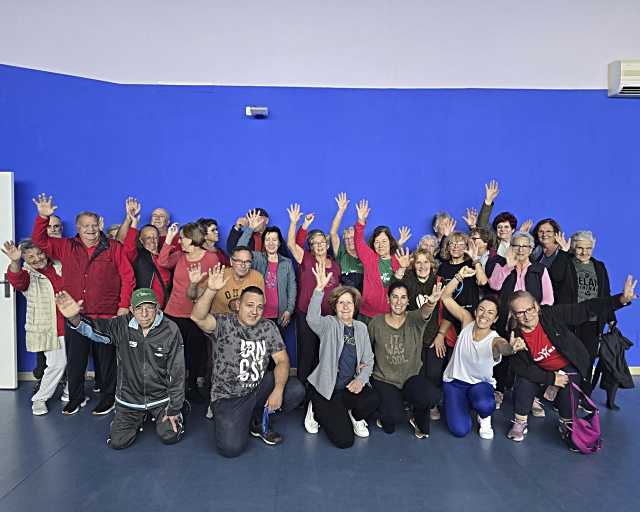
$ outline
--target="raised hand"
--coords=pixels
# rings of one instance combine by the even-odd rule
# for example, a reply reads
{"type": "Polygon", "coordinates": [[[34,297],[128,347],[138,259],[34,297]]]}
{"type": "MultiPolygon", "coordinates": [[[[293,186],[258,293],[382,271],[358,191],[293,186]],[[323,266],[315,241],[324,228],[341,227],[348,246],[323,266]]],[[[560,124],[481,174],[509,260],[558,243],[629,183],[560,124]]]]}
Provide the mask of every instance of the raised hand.
{"type": "Polygon", "coordinates": [[[398,248],[395,254],[399,264],[401,268],[405,268],[405,269],[409,267],[411,262],[411,258],[410,251],[405,248],[398,248]]]}
{"type": "Polygon", "coordinates": [[[403,246],[411,237],[412,236],[410,228],[407,226],[401,226],[399,229],[399,234],[398,245],[403,246]]]}
{"type": "Polygon", "coordinates": [[[499,186],[496,180],[492,180],[487,184],[485,184],[485,202],[487,205],[491,205],[499,193],[499,186]]]}
{"type": "Polygon", "coordinates": [[[467,243],[467,247],[464,252],[466,254],[470,257],[472,261],[476,260],[478,257],[478,250],[477,245],[475,241],[471,239],[469,239],[467,243]]]}
{"type": "Polygon", "coordinates": [[[445,217],[440,223],[440,231],[443,237],[447,237],[451,235],[454,231],[456,226],[456,222],[453,218],[449,217],[445,217]]]}
{"type": "Polygon", "coordinates": [[[37,197],[32,199],[33,202],[36,206],[39,215],[44,218],[47,218],[54,214],[55,211],[58,207],[54,205],[52,196],[47,197],[45,193],[40,193],[37,197]]]}
{"type": "Polygon", "coordinates": [[[306,230],[313,222],[315,218],[315,214],[313,213],[308,213],[307,215],[306,213],[303,223],[302,228],[306,230]]]}
{"type": "Polygon", "coordinates": [[[350,201],[347,198],[347,197],[346,193],[342,192],[341,193],[340,192],[336,198],[335,196],[335,200],[338,206],[338,210],[342,212],[346,211],[347,208],[350,201]]]}
{"type": "Polygon", "coordinates": [[[190,283],[194,284],[198,284],[203,280],[204,274],[202,273],[200,263],[191,263],[188,268],[188,275],[190,283]]]}
{"type": "Polygon", "coordinates": [[[526,219],[521,225],[519,229],[520,231],[529,233],[533,224],[533,223],[532,219],[526,219]]]}
{"type": "Polygon", "coordinates": [[[456,274],[456,278],[457,277],[461,280],[462,280],[475,276],[476,272],[473,268],[467,266],[463,266],[456,274]]]}
{"type": "Polygon", "coordinates": [[[332,272],[326,275],[326,266],[324,261],[320,262],[316,262],[315,267],[311,269],[313,273],[316,278],[316,290],[323,290],[327,286],[330,281],[332,277],[332,272]]]}
{"type": "Polygon", "coordinates": [[[262,222],[262,219],[258,212],[255,209],[248,212],[246,216],[247,224],[251,229],[256,230],[259,228],[262,222]]]}
{"type": "Polygon", "coordinates": [[[357,203],[356,206],[358,221],[361,224],[365,225],[367,220],[369,213],[370,215],[370,210],[368,206],[368,200],[363,199],[357,203]]]}
{"type": "Polygon", "coordinates": [[[75,301],[65,290],[55,294],[55,301],[58,308],[62,315],[66,318],[72,318],[78,316],[82,310],[83,300],[75,301]]]}
{"type": "Polygon", "coordinates": [[[99,231],[104,232],[105,222],[104,223],[104,218],[101,214],[98,218],[98,223],[99,231]]]}
{"type": "Polygon", "coordinates": [[[209,269],[208,271],[207,288],[212,291],[216,292],[223,288],[227,284],[231,277],[231,275],[225,278],[224,273],[225,267],[219,263],[214,267],[209,269]]]}
{"type": "Polygon", "coordinates": [[[427,302],[431,305],[435,305],[440,299],[442,295],[444,290],[444,286],[442,282],[438,282],[433,286],[431,295],[427,295],[427,302]]]}
{"type": "Polygon", "coordinates": [[[20,248],[12,241],[8,241],[3,244],[3,248],[0,250],[13,262],[17,263],[20,261],[22,254],[20,248]]]}
{"type": "Polygon", "coordinates": [[[178,223],[173,223],[168,227],[165,243],[170,245],[178,234],[179,232],[179,227],[178,223]]]}
{"type": "Polygon", "coordinates": [[[300,206],[298,203],[294,203],[290,205],[290,206],[287,210],[287,211],[289,215],[290,221],[297,224],[298,223],[300,219],[302,214],[300,210],[300,206]]]}
{"type": "Polygon", "coordinates": [[[141,204],[136,198],[129,196],[125,201],[125,208],[126,214],[128,218],[131,222],[139,222],[139,217],[141,210],[141,204]]]}
{"type": "Polygon", "coordinates": [[[565,237],[564,231],[559,233],[556,233],[554,237],[555,238],[555,242],[559,245],[560,249],[565,252],[568,252],[570,248],[570,241],[568,241],[565,237]]]}
{"type": "Polygon", "coordinates": [[[466,211],[466,215],[462,217],[465,222],[469,228],[470,229],[472,229],[476,227],[477,223],[478,213],[476,209],[472,207],[473,208],[467,208],[466,211]]]}
{"type": "Polygon", "coordinates": [[[523,338],[519,337],[516,337],[514,331],[512,331],[511,334],[509,343],[514,353],[524,350],[528,350],[525,342],[523,338]]]}
{"type": "Polygon", "coordinates": [[[623,292],[623,297],[624,303],[628,303],[638,297],[635,293],[635,288],[637,284],[637,280],[634,280],[633,275],[628,275],[625,280],[623,292]]]}
{"type": "Polygon", "coordinates": [[[515,267],[516,263],[516,257],[512,247],[510,246],[509,246],[505,254],[506,264],[509,268],[515,267]]]}

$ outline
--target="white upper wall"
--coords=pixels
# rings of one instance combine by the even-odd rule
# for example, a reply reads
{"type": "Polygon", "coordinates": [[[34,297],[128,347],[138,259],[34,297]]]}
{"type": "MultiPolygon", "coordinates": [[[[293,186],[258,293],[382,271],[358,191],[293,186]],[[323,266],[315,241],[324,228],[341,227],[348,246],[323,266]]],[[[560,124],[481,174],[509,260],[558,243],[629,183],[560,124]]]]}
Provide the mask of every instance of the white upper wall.
{"type": "Polygon", "coordinates": [[[124,83],[199,82],[229,85],[254,85],[407,88],[476,87],[509,88],[606,88],[607,63],[622,58],[640,58],[640,0],[538,0],[534,2],[511,0],[326,0],[318,2],[299,0],[51,0],[0,0],[0,63],[124,83]]]}

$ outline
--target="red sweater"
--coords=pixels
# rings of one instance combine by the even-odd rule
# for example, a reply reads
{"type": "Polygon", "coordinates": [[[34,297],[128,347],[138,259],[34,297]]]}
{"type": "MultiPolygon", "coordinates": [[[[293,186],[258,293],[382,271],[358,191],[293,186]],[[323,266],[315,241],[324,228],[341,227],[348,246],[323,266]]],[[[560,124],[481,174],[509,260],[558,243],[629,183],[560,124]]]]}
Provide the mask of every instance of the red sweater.
{"type": "MultiPolygon", "coordinates": [[[[364,277],[362,301],[360,308],[360,312],[365,316],[372,317],[389,312],[390,308],[388,300],[387,291],[383,285],[380,275],[379,266],[379,257],[377,253],[366,244],[364,237],[364,232],[365,226],[356,221],[354,237],[356,252],[363,265],[364,271],[364,277]]],[[[399,264],[395,255],[391,255],[391,261],[392,271],[395,272],[399,268],[399,264]]]]}
{"type": "Polygon", "coordinates": [[[111,317],[116,315],[118,308],[128,308],[131,296],[135,283],[133,271],[129,262],[122,252],[122,247],[119,242],[102,238],[96,246],[90,249],[83,244],[78,236],[71,238],[51,238],[47,234],[48,219],[37,216],[32,234],[33,243],[43,250],[49,257],[60,261],[63,268],[63,288],[76,300],[83,300],[83,314],[89,317],[111,317]]]}
{"type": "MultiPolygon", "coordinates": [[[[10,270],[7,270],[7,278],[10,283],[17,291],[22,292],[26,291],[30,284],[30,274],[24,269],[19,270],[21,271],[15,273],[10,270]]],[[[46,268],[36,271],[48,278],[52,285],[54,293],[57,293],[63,290],[63,278],[57,274],[51,262],[48,262],[46,268]]],[[[56,307],[56,320],[57,336],[64,336],[64,318],[58,309],[56,307]]]]}

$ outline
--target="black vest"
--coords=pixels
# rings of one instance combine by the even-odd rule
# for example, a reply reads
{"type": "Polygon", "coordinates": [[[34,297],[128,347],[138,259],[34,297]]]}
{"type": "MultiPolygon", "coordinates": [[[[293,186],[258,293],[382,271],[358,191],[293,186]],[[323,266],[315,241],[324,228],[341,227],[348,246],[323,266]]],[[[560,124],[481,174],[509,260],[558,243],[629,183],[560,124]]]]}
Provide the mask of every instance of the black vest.
{"type": "Polygon", "coordinates": [[[153,261],[151,253],[147,250],[143,248],[138,248],[138,256],[133,265],[136,282],[136,289],[141,288],[151,288],[154,277],[158,280],[164,292],[164,304],[166,304],[168,300],[170,292],[170,283],[165,283],[153,261]]]}
{"type": "MultiPolygon", "coordinates": [[[[514,292],[517,276],[515,267],[504,281],[500,293],[500,309],[499,318],[496,327],[497,332],[502,336],[506,338],[507,332],[507,321],[509,310],[509,302],[514,292]]],[[[542,287],[542,277],[545,270],[545,266],[539,263],[532,263],[527,269],[525,277],[525,290],[533,295],[533,296],[540,304],[543,296],[542,287]]]]}

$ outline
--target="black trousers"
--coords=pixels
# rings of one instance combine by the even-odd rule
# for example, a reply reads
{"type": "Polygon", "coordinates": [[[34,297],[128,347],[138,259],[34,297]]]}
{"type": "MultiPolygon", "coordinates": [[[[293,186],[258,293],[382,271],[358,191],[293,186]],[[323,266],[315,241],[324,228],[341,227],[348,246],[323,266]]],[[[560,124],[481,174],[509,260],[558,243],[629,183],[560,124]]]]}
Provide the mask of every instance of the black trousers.
{"type": "Polygon", "coordinates": [[[595,361],[598,356],[600,328],[597,321],[589,321],[576,327],[576,335],[582,342],[589,354],[590,360],[589,375],[585,376],[585,380],[582,385],[582,389],[586,394],[590,396],[592,391],[592,387],[591,382],[593,374],[593,368],[595,361]]]}
{"type": "MultiPolygon", "coordinates": [[[[530,412],[533,399],[542,391],[543,392],[546,386],[532,382],[525,378],[518,375],[515,380],[514,389],[514,413],[523,416],[527,416],[530,412]]],[[[570,393],[573,393],[572,387],[569,382],[564,388],[560,388],[558,392],[554,403],[557,407],[561,418],[568,419],[572,418],[571,396],[570,393]]],[[[579,385],[581,378],[573,366],[569,365],[562,369],[562,370],[569,375],[570,380],[579,385]]],[[[574,396],[574,400],[577,406],[578,398],[574,396]]]]}
{"type": "Polygon", "coordinates": [[[372,379],[373,388],[379,394],[380,402],[378,410],[383,429],[387,433],[394,433],[396,425],[406,422],[406,417],[403,405],[404,400],[413,407],[413,415],[420,430],[426,434],[430,434],[429,410],[440,401],[442,392],[421,374],[408,379],[401,389],[391,384],[372,379]]]}
{"type": "Polygon", "coordinates": [[[203,377],[210,380],[211,374],[211,366],[210,362],[211,356],[211,350],[209,340],[202,331],[190,318],[176,317],[168,315],[166,316],[176,323],[183,339],[184,347],[185,368],[187,372],[188,376],[185,382],[187,390],[195,388],[197,377],[203,377]]]}
{"type": "Polygon", "coordinates": [[[114,345],[93,342],[65,324],[65,343],[67,358],[67,372],[70,400],[83,400],[85,395],[85,374],[90,350],[93,354],[95,364],[99,369],[101,384],[101,400],[114,400],[117,374],[116,365],[116,353],[114,345]]]}
{"type": "Polygon", "coordinates": [[[296,317],[297,339],[296,338],[297,360],[296,366],[297,368],[297,377],[300,382],[306,386],[308,377],[318,365],[319,359],[319,339],[306,322],[306,314],[301,312],[297,312],[296,317]]]}
{"type": "Polygon", "coordinates": [[[315,419],[326,433],[331,442],[338,448],[348,448],[352,446],[355,438],[351,421],[348,415],[348,410],[352,411],[353,418],[359,421],[364,419],[378,409],[380,402],[378,394],[369,386],[364,386],[360,393],[355,394],[346,389],[338,391],[333,393],[330,400],[328,400],[311,387],[311,400],[313,407],[315,419]]]}
{"type": "Polygon", "coordinates": [[[423,366],[420,374],[433,384],[436,388],[441,389],[443,384],[443,373],[450,359],[453,349],[446,345],[446,353],[444,357],[440,358],[437,356],[435,348],[424,347],[422,351],[422,358],[423,366]]]}
{"type": "Polygon", "coordinates": [[[179,417],[177,432],[174,432],[169,420],[163,420],[165,414],[166,408],[162,406],[152,410],[146,411],[140,411],[117,405],[115,415],[111,425],[109,446],[114,449],[118,450],[127,448],[132,445],[136,438],[143,423],[146,413],[154,417],[156,433],[160,439],[165,444],[173,444],[178,442],[182,437],[184,433],[183,423],[181,413],[179,417]]]}

